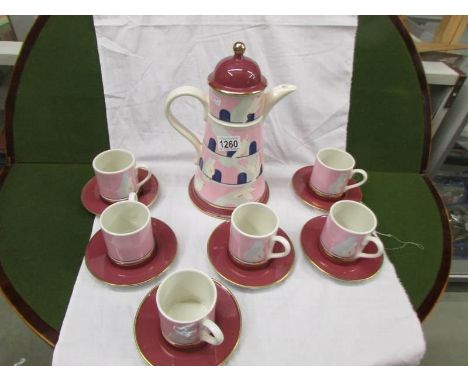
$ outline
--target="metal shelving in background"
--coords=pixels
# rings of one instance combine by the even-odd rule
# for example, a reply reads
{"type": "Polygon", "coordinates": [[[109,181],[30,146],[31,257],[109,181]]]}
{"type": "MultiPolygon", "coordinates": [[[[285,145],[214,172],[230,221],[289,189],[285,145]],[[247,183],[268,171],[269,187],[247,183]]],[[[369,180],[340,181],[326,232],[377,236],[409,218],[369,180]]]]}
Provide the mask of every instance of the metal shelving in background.
{"type": "Polygon", "coordinates": [[[427,172],[434,182],[446,205],[450,220],[453,238],[453,257],[450,276],[450,282],[468,282],[468,81],[465,81],[468,70],[468,34],[466,27],[468,18],[464,16],[411,16],[405,18],[405,24],[415,40],[422,59],[431,95],[432,117],[432,137],[430,158],[427,172]],[[446,44],[440,50],[441,44],[446,44]]]}

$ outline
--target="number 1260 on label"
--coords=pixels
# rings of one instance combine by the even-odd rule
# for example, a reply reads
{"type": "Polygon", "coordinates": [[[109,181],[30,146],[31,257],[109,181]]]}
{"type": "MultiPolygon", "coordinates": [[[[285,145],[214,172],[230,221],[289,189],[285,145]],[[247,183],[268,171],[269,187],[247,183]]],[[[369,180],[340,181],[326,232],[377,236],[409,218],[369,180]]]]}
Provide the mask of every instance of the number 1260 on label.
{"type": "Polygon", "coordinates": [[[217,136],[218,146],[219,150],[222,151],[233,151],[237,150],[240,146],[240,137],[238,136],[217,136]]]}

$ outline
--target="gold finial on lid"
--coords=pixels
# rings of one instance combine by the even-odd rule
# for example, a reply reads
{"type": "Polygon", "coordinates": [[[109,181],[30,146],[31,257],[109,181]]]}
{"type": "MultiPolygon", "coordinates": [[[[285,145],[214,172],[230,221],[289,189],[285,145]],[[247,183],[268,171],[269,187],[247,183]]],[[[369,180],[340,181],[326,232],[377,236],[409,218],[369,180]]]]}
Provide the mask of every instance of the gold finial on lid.
{"type": "Polygon", "coordinates": [[[242,42],[235,42],[233,46],[233,51],[234,49],[235,56],[240,57],[242,57],[244,53],[246,48],[244,43],[242,42]]]}

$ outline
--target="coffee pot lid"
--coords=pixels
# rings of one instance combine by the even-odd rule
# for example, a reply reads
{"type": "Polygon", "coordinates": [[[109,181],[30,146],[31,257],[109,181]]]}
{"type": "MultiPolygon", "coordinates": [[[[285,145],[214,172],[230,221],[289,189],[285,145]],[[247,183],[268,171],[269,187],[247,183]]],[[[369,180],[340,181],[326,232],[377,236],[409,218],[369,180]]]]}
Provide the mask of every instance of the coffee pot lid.
{"type": "Polygon", "coordinates": [[[267,85],[267,80],[261,73],[257,63],[253,60],[245,56],[244,53],[246,48],[244,43],[237,42],[233,44],[234,55],[226,57],[219,62],[212,73],[208,77],[208,81],[210,86],[219,91],[227,93],[244,94],[249,94],[263,91],[267,85]]]}

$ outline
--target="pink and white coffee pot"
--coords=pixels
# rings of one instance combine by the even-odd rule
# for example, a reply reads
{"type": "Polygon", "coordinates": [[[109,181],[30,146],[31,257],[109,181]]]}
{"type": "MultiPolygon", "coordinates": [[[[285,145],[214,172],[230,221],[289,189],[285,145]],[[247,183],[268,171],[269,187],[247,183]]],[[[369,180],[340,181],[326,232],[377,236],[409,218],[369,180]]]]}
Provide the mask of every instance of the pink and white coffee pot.
{"type": "Polygon", "coordinates": [[[222,59],[208,77],[209,91],[208,97],[202,90],[192,86],[183,86],[175,89],[168,94],[165,105],[165,115],[171,125],[193,145],[197,153],[199,169],[197,169],[195,179],[195,190],[200,197],[212,205],[229,208],[234,208],[243,203],[256,201],[261,198],[266,186],[263,177],[263,131],[265,117],[277,102],[296,89],[294,85],[285,84],[279,85],[271,90],[267,90],[267,81],[254,60],[244,56],[245,46],[242,42],[236,42],[233,47],[234,55],[222,59]],[[202,141],[173,115],[171,108],[173,101],[182,96],[195,97],[204,107],[205,131],[202,141]]]}

